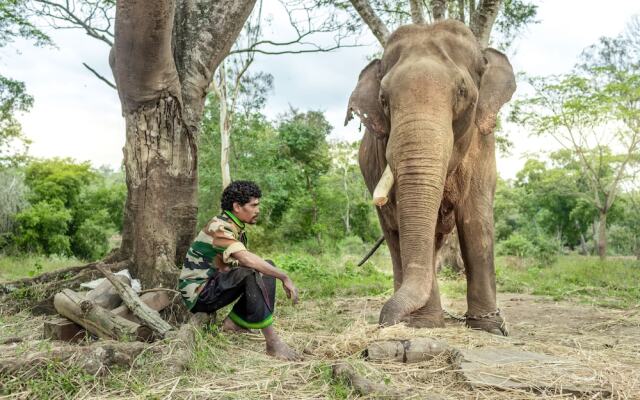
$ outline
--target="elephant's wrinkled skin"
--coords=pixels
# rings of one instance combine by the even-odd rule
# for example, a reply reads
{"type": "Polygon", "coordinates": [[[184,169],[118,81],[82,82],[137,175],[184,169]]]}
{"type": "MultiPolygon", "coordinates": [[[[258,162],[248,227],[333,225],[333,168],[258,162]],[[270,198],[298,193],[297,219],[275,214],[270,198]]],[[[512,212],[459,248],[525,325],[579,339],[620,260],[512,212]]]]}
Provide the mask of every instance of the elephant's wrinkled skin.
{"type": "Polygon", "coordinates": [[[467,326],[499,334],[506,334],[502,317],[497,314],[494,261],[493,256],[493,202],[496,178],[494,129],[499,108],[510,99],[515,89],[515,79],[510,63],[505,55],[493,49],[482,50],[472,33],[462,22],[445,21],[430,25],[409,25],[401,27],[389,37],[382,59],[372,61],[360,74],[358,83],[350,98],[347,121],[356,113],[367,128],[360,147],[359,162],[369,190],[373,191],[387,163],[391,168],[395,183],[389,195],[389,202],[377,211],[392,256],[395,293],[385,304],[380,315],[380,325],[391,325],[406,319],[413,326],[431,327],[444,325],[443,315],[435,272],[435,256],[445,236],[457,225],[467,277],[467,326]]]}

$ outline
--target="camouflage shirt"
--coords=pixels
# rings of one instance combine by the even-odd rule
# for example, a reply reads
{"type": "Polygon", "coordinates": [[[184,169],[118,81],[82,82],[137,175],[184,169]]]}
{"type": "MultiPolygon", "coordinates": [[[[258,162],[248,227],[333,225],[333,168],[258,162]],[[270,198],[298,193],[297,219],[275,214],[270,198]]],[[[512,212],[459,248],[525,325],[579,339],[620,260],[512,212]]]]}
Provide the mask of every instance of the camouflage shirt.
{"type": "Polygon", "coordinates": [[[232,254],[239,251],[246,250],[246,236],[244,232],[245,224],[229,211],[225,211],[220,215],[212,218],[198,234],[188,251],[180,274],[178,287],[188,308],[191,309],[195,304],[201,291],[210,277],[214,276],[216,270],[225,270],[230,267],[238,266],[238,261],[232,257],[232,254]]]}

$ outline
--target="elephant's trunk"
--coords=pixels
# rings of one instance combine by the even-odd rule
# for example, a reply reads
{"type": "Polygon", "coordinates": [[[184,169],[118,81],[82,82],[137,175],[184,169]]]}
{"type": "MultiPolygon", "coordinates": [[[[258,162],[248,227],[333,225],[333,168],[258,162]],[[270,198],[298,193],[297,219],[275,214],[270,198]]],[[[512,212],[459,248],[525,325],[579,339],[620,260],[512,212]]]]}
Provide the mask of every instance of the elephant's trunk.
{"type": "Polygon", "coordinates": [[[395,178],[399,230],[403,275],[401,286],[383,307],[380,316],[380,325],[391,325],[397,323],[407,315],[425,305],[430,296],[435,273],[433,265],[435,232],[448,166],[453,144],[451,117],[444,109],[437,113],[429,112],[404,113],[407,117],[394,119],[387,150],[387,157],[395,178]]]}

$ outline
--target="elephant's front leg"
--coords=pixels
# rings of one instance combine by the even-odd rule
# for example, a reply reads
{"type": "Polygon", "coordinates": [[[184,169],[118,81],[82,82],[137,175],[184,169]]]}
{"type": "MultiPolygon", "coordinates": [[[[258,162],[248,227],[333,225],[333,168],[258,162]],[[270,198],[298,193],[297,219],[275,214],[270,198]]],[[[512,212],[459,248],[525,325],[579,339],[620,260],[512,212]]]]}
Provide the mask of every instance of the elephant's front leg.
{"type": "Polygon", "coordinates": [[[467,300],[468,308],[466,322],[467,326],[473,329],[484,330],[495,334],[507,336],[508,333],[505,322],[496,305],[496,282],[494,262],[494,242],[493,196],[476,194],[468,197],[467,201],[459,206],[456,210],[456,223],[458,230],[461,251],[464,262],[467,282],[467,300]]]}

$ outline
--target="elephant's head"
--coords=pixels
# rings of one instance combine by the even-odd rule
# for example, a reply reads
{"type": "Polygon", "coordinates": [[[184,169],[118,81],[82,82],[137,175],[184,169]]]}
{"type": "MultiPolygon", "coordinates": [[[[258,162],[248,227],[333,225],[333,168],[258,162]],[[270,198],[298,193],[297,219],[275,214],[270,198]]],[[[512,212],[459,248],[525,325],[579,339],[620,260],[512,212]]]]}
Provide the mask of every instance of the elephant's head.
{"type": "Polygon", "coordinates": [[[445,181],[447,174],[456,168],[474,136],[492,134],[499,108],[510,99],[515,89],[515,80],[511,66],[505,55],[493,49],[482,50],[472,32],[462,23],[455,21],[444,21],[431,25],[409,25],[398,28],[389,38],[381,60],[374,60],[361,72],[357,86],[350,98],[347,121],[356,113],[369,132],[379,138],[387,138],[386,157],[395,181],[403,276],[402,285],[385,305],[380,316],[380,324],[392,324],[425,304],[429,297],[434,277],[433,265],[435,229],[445,181]]]}

